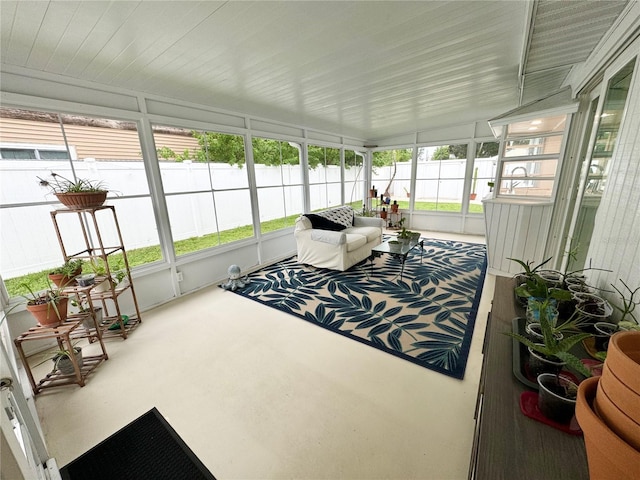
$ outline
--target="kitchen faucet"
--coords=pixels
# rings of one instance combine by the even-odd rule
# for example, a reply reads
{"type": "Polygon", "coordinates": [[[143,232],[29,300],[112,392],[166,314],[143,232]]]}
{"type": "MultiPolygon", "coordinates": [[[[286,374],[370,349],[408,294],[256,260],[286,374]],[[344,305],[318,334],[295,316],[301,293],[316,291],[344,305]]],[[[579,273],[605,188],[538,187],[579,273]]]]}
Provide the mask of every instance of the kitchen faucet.
{"type": "Polygon", "coordinates": [[[524,170],[524,178],[528,178],[528,172],[526,168],[522,166],[518,166],[514,168],[513,168],[511,172],[511,176],[509,189],[509,193],[513,195],[514,188],[520,184],[522,182],[518,181],[514,182],[513,176],[516,171],[520,169],[524,170]]]}

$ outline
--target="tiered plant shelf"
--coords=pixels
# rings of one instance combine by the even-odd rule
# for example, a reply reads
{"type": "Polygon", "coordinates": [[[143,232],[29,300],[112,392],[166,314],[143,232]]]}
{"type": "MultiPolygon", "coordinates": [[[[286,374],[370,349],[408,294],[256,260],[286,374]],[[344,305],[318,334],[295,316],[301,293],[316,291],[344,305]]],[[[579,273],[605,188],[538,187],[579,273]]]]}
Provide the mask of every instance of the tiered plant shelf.
{"type": "Polygon", "coordinates": [[[94,263],[99,262],[105,269],[104,275],[97,276],[94,283],[85,287],[71,286],[65,288],[65,292],[76,296],[79,303],[87,302],[92,312],[96,302],[102,306],[103,318],[97,325],[102,334],[102,338],[119,337],[126,339],[129,333],[142,321],[138,305],[128,260],[114,206],[107,206],[79,209],[60,209],[50,212],[65,262],[71,259],[83,259],[94,263]],[[67,247],[72,241],[79,242],[76,238],[65,238],[61,228],[61,217],[70,214],[76,216],[82,235],[81,243],[83,247],[80,251],[69,252],[67,247]],[[122,282],[116,283],[109,261],[109,257],[116,254],[121,254],[123,262],[124,277],[122,282]],[[104,236],[99,221],[99,216],[102,221],[110,222],[117,236],[117,245],[105,245],[103,241],[104,236]],[[134,312],[123,312],[121,305],[121,296],[126,294],[131,296],[134,312]]]}
{"type": "Polygon", "coordinates": [[[33,391],[35,395],[47,388],[76,384],[84,387],[87,376],[101,363],[108,358],[100,333],[96,327],[91,334],[83,328],[83,323],[90,314],[78,314],[69,316],[63,324],[57,327],[50,327],[34,326],[13,340],[23,364],[33,391]],[[24,352],[22,344],[27,341],[55,339],[60,350],[73,351],[72,339],[87,338],[90,342],[98,341],[100,345],[102,354],[90,356],[83,355],[81,367],[75,359],[71,360],[74,369],[74,373],[64,373],[58,369],[54,369],[37,382],[24,352]]]}

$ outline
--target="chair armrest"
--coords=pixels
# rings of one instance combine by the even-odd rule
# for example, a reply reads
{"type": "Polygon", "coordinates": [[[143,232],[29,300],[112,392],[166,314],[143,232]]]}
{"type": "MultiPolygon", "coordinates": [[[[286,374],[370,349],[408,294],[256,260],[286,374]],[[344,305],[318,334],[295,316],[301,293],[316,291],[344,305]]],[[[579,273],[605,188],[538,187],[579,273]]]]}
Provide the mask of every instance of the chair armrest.
{"type": "Polygon", "coordinates": [[[346,243],[346,234],[342,232],[326,230],[316,229],[311,229],[311,239],[313,240],[335,245],[340,245],[346,243]]]}
{"type": "Polygon", "coordinates": [[[360,226],[364,226],[384,228],[385,224],[384,220],[380,218],[374,217],[370,217],[354,216],[354,226],[356,227],[360,226]]]}

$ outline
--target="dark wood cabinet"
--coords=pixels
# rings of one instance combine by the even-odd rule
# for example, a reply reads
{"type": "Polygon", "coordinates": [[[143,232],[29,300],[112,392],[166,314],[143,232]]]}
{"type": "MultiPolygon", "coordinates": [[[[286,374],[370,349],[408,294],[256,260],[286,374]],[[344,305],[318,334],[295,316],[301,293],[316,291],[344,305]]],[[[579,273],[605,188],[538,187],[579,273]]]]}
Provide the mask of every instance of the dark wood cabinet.
{"type": "Polygon", "coordinates": [[[542,479],[546,480],[563,479],[587,480],[589,476],[583,437],[565,433],[525,416],[519,406],[520,395],[529,389],[514,377],[512,363],[512,339],[503,333],[512,330],[512,319],[525,314],[516,304],[513,292],[513,278],[497,277],[493,302],[485,336],[484,357],[476,410],[476,428],[468,478],[481,480],[516,479],[542,479]]]}

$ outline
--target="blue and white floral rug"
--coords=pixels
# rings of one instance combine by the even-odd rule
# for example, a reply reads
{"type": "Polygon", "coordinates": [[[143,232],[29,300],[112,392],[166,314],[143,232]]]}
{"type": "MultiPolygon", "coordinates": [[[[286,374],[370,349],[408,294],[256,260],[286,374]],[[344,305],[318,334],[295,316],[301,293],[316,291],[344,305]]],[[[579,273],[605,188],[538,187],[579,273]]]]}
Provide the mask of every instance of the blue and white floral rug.
{"type": "Polygon", "coordinates": [[[452,241],[425,239],[422,257],[418,246],[407,258],[401,281],[400,276],[401,263],[399,259],[387,254],[361,263],[344,272],[322,269],[297,263],[296,257],[271,265],[249,275],[249,283],[235,293],[288,313],[342,335],[432,370],[460,379],[464,376],[471,341],[486,270],[486,245],[452,241]]]}

